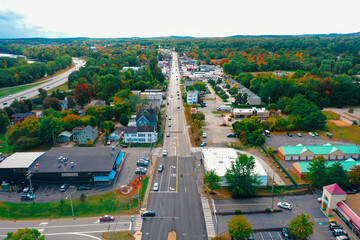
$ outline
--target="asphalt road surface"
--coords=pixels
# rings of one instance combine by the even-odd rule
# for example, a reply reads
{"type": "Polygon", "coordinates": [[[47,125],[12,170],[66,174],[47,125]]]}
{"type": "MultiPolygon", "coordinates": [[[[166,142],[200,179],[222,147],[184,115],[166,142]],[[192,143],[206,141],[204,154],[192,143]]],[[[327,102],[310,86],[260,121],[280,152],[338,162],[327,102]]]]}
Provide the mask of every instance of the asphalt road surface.
{"type": "Polygon", "coordinates": [[[180,95],[180,76],[178,68],[177,54],[173,53],[171,76],[168,93],[168,104],[166,110],[167,119],[166,123],[165,134],[170,132],[170,137],[165,137],[163,149],[168,150],[168,156],[163,157],[158,159],[158,165],[164,165],[163,173],[155,172],[152,184],[159,183],[159,191],[152,191],[150,192],[147,210],[155,210],[157,217],[144,219],[142,227],[142,239],[167,239],[169,232],[174,231],[177,233],[177,239],[207,239],[207,236],[203,212],[196,182],[195,169],[194,161],[189,148],[190,144],[186,132],[187,130],[184,117],[181,97],[177,95],[178,90],[180,95]],[[171,115],[171,120],[168,119],[171,115]]]}
{"type": "Polygon", "coordinates": [[[28,89],[5,97],[0,98],[0,108],[4,108],[8,106],[16,99],[20,100],[20,97],[25,97],[23,98],[29,99],[39,94],[38,89],[42,88],[48,91],[61,85],[68,81],[68,76],[74,71],[76,71],[81,67],[85,65],[85,61],[77,58],[73,58],[73,62],[76,66],[68,71],[53,77],[49,80],[42,84],[28,89]]]}
{"type": "MultiPolygon", "coordinates": [[[[7,236],[6,235],[7,232],[16,232],[20,228],[32,228],[37,229],[43,234],[45,234],[47,240],[51,240],[84,239],[101,239],[100,237],[103,232],[124,231],[130,230],[131,220],[131,216],[123,216],[119,217],[116,217],[115,221],[111,222],[99,222],[99,218],[92,217],[90,218],[68,219],[54,220],[50,221],[46,220],[22,221],[14,222],[6,221],[0,222],[0,240],[7,236]]],[[[134,221],[141,216],[137,215],[134,217],[134,221]]]]}

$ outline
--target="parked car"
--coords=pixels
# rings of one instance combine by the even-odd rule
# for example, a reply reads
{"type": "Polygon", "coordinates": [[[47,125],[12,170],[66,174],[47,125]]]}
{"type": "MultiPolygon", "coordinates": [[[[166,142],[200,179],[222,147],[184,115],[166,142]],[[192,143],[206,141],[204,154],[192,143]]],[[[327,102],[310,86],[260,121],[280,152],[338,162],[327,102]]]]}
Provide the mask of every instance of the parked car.
{"type": "Polygon", "coordinates": [[[151,210],[148,210],[141,213],[142,218],[143,217],[155,217],[155,211],[151,210]]]}
{"type": "Polygon", "coordinates": [[[297,133],[295,134],[299,137],[302,137],[302,134],[301,133],[297,133]]]}
{"type": "Polygon", "coordinates": [[[322,198],[320,197],[321,198],[317,198],[317,200],[320,204],[322,202],[322,198]]]}
{"type": "Polygon", "coordinates": [[[143,175],[147,173],[147,168],[143,167],[137,167],[135,171],[135,174],[139,174],[143,175]]]}
{"type": "Polygon", "coordinates": [[[283,236],[285,240],[292,240],[292,238],[287,228],[283,228],[281,234],[282,232],[282,236],[283,236]]]}
{"type": "Polygon", "coordinates": [[[86,190],[90,190],[93,188],[91,186],[87,186],[84,185],[77,187],[78,192],[79,191],[86,190]]]}
{"type": "Polygon", "coordinates": [[[343,235],[348,236],[348,234],[345,230],[341,229],[332,229],[333,236],[335,237],[343,235]]]}
{"type": "Polygon", "coordinates": [[[203,142],[199,145],[202,147],[206,146],[208,144],[205,142],[203,142]]]}
{"type": "Polygon", "coordinates": [[[319,136],[318,132],[314,132],[315,137],[316,136],[319,136]]]}
{"type": "Polygon", "coordinates": [[[149,165],[149,161],[145,160],[141,160],[137,161],[137,166],[140,167],[147,167],[149,165]]]}
{"type": "Polygon", "coordinates": [[[345,235],[341,235],[339,236],[338,236],[334,239],[337,240],[350,240],[352,239],[345,235]]]}
{"type": "Polygon", "coordinates": [[[21,195],[21,199],[22,201],[26,201],[35,199],[35,196],[28,193],[29,194],[23,194],[21,195]]]}
{"type": "Polygon", "coordinates": [[[315,134],[311,132],[309,132],[309,135],[313,137],[315,137],[315,134]]]}
{"type": "Polygon", "coordinates": [[[107,145],[110,145],[111,144],[111,140],[108,140],[107,143],[107,145]]]}
{"type": "Polygon", "coordinates": [[[155,182],[157,183],[154,183],[153,187],[153,191],[159,191],[159,183],[155,182]]]}
{"type": "Polygon", "coordinates": [[[207,138],[207,133],[203,133],[202,137],[205,138],[207,138]]]}
{"type": "Polygon", "coordinates": [[[290,137],[294,136],[291,134],[293,133],[288,132],[287,135],[290,137]]]}
{"type": "Polygon", "coordinates": [[[30,191],[30,187],[27,187],[23,188],[22,194],[23,193],[29,193],[30,191]]]}
{"type": "Polygon", "coordinates": [[[120,147],[125,148],[127,148],[127,145],[125,144],[121,144],[120,147]]]}
{"type": "Polygon", "coordinates": [[[111,221],[115,221],[115,217],[110,215],[104,215],[100,217],[99,220],[101,222],[111,221]]]}
{"type": "Polygon", "coordinates": [[[163,150],[163,156],[167,156],[168,154],[167,150],[163,150]]]}
{"type": "Polygon", "coordinates": [[[237,136],[238,135],[234,133],[230,133],[226,135],[228,136],[226,137],[233,138],[233,137],[236,138],[237,136]]]}
{"type": "Polygon", "coordinates": [[[287,209],[290,210],[292,209],[291,204],[286,202],[278,202],[277,206],[281,208],[287,209]]]}
{"type": "Polygon", "coordinates": [[[158,172],[161,173],[163,172],[164,168],[163,164],[162,166],[161,164],[158,168],[158,172]]]}
{"type": "Polygon", "coordinates": [[[68,189],[69,185],[68,184],[64,184],[60,187],[59,191],[62,192],[64,192],[68,189]]]}
{"type": "Polygon", "coordinates": [[[342,229],[344,228],[340,225],[339,225],[335,222],[330,222],[329,227],[330,230],[337,229],[342,229]]]}

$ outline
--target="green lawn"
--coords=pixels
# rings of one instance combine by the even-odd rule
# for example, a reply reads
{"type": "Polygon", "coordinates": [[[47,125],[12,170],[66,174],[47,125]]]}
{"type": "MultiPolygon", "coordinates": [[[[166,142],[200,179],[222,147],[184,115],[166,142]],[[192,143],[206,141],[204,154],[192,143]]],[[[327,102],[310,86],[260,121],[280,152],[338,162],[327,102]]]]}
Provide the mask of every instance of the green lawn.
{"type": "Polygon", "coordinates": [[[340,115],[334,112],[330,111],[322,111],[326,117],[328,121],[329,120],[338,120],[340,119],[340,115]]]}
{"type": "Polygon", "coordinates": [[[58,89],[61,91],[69,91],[69,89],[67,83],[63,84],[55,88],[48,91],[48,94],[50,94],[53,92],[51,91],[56,91],[58,89]]]}
{"type": "MultiPolygon", "coordinates": [[[[114,215],[123,214],[131,214],[138,209],[138,200],[130,198],[130,195],[119,195],[114,192],[109,193],[101,194],[92,196],[88,196],[84,202],[81,202],[79,198],[73,199],[75,217],[98,216],[105,214],[110,214],[114,215]],[[130,200],[132,208],[131,211],[129,208],[130,200]]],[[[70,200],[65,200],[63,204],[59,202],[45,203],[16,203],[0,202],[0,219],[25,219],[54,218],[71,217],[72,215],[70,200]],[[9,209],[9,215],[7,210],[7,209],[9,209]]],[[[140,196],[141,200],[144,197],[148,181],[148,178],[144,178],[141,184],[140,196]]]]}
{"type": "Polygon", "coordinates": [[[14,146],[12,145],[7,145],[5,141],[5,134],[0,134],[0,152],[3,153],[13,153],[14,149],[14,146]]]}
{"type": "Polygon", "coordinates": [[[356,125],[348,126],[341,127],[336,125],[333,123],[329,122],[328,124],[327,122],[327,129],[328,127],[330,134],[331,132],[333,136],[333,140],[338,140],[343,141],[354,142],[352,143],[360,144],[360,126],[356,125]]]}

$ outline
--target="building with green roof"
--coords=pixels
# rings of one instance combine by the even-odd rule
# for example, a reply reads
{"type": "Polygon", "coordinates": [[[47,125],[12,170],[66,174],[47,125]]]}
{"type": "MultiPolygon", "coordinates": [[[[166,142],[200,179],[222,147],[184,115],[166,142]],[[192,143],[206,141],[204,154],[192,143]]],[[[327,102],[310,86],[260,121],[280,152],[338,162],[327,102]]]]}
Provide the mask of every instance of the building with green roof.
{"type": "MultiPolygon", "coordinates": [[[[301,178],[304,178],[309,171],[308,169],[311,162],[307,161],[309,162],[297,162],[293,164],[293,168],[292,168],[297,175],[301,178]]],[[[343,161],[328,161],[326,162],[326,166],[329,167],[331,166],[335,163],[340,162],[344,169],[344,170],[348,172],[352,170],[350,169],[356,165],[360,165],[360,161],[357,161],[351,158],[350,159],[343,161]]]]}
{"type": "Polygon", "coordinates": [[[321,145],[316,145],[306,146],[299,144],[295,146],[282,146],[278,148],[278,153],[280,157],[284,160],[311,160],[318,156],[322,156],[326,160],[345,160],[351,158],[358,159],[360,153],[356,145],[333,145],[329,144],[321,145]]]}

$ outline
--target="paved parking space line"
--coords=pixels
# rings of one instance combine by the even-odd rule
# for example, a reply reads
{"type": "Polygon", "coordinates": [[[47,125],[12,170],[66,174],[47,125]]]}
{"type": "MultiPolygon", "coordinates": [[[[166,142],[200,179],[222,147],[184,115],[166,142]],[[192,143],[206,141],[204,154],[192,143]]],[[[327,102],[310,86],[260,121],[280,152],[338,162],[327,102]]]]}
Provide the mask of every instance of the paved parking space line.
{"type": "Polygon", "coordinates": [[[281,240],[283,239],[282,234],[281,236],[279,232],[277,232],[278,235],[281,240]]]}
{"type": "Polygon", "coordinates": [[[261,232],[260,231],[260,235],[263,240],[265,240],[263,237],[261,232]]]}

